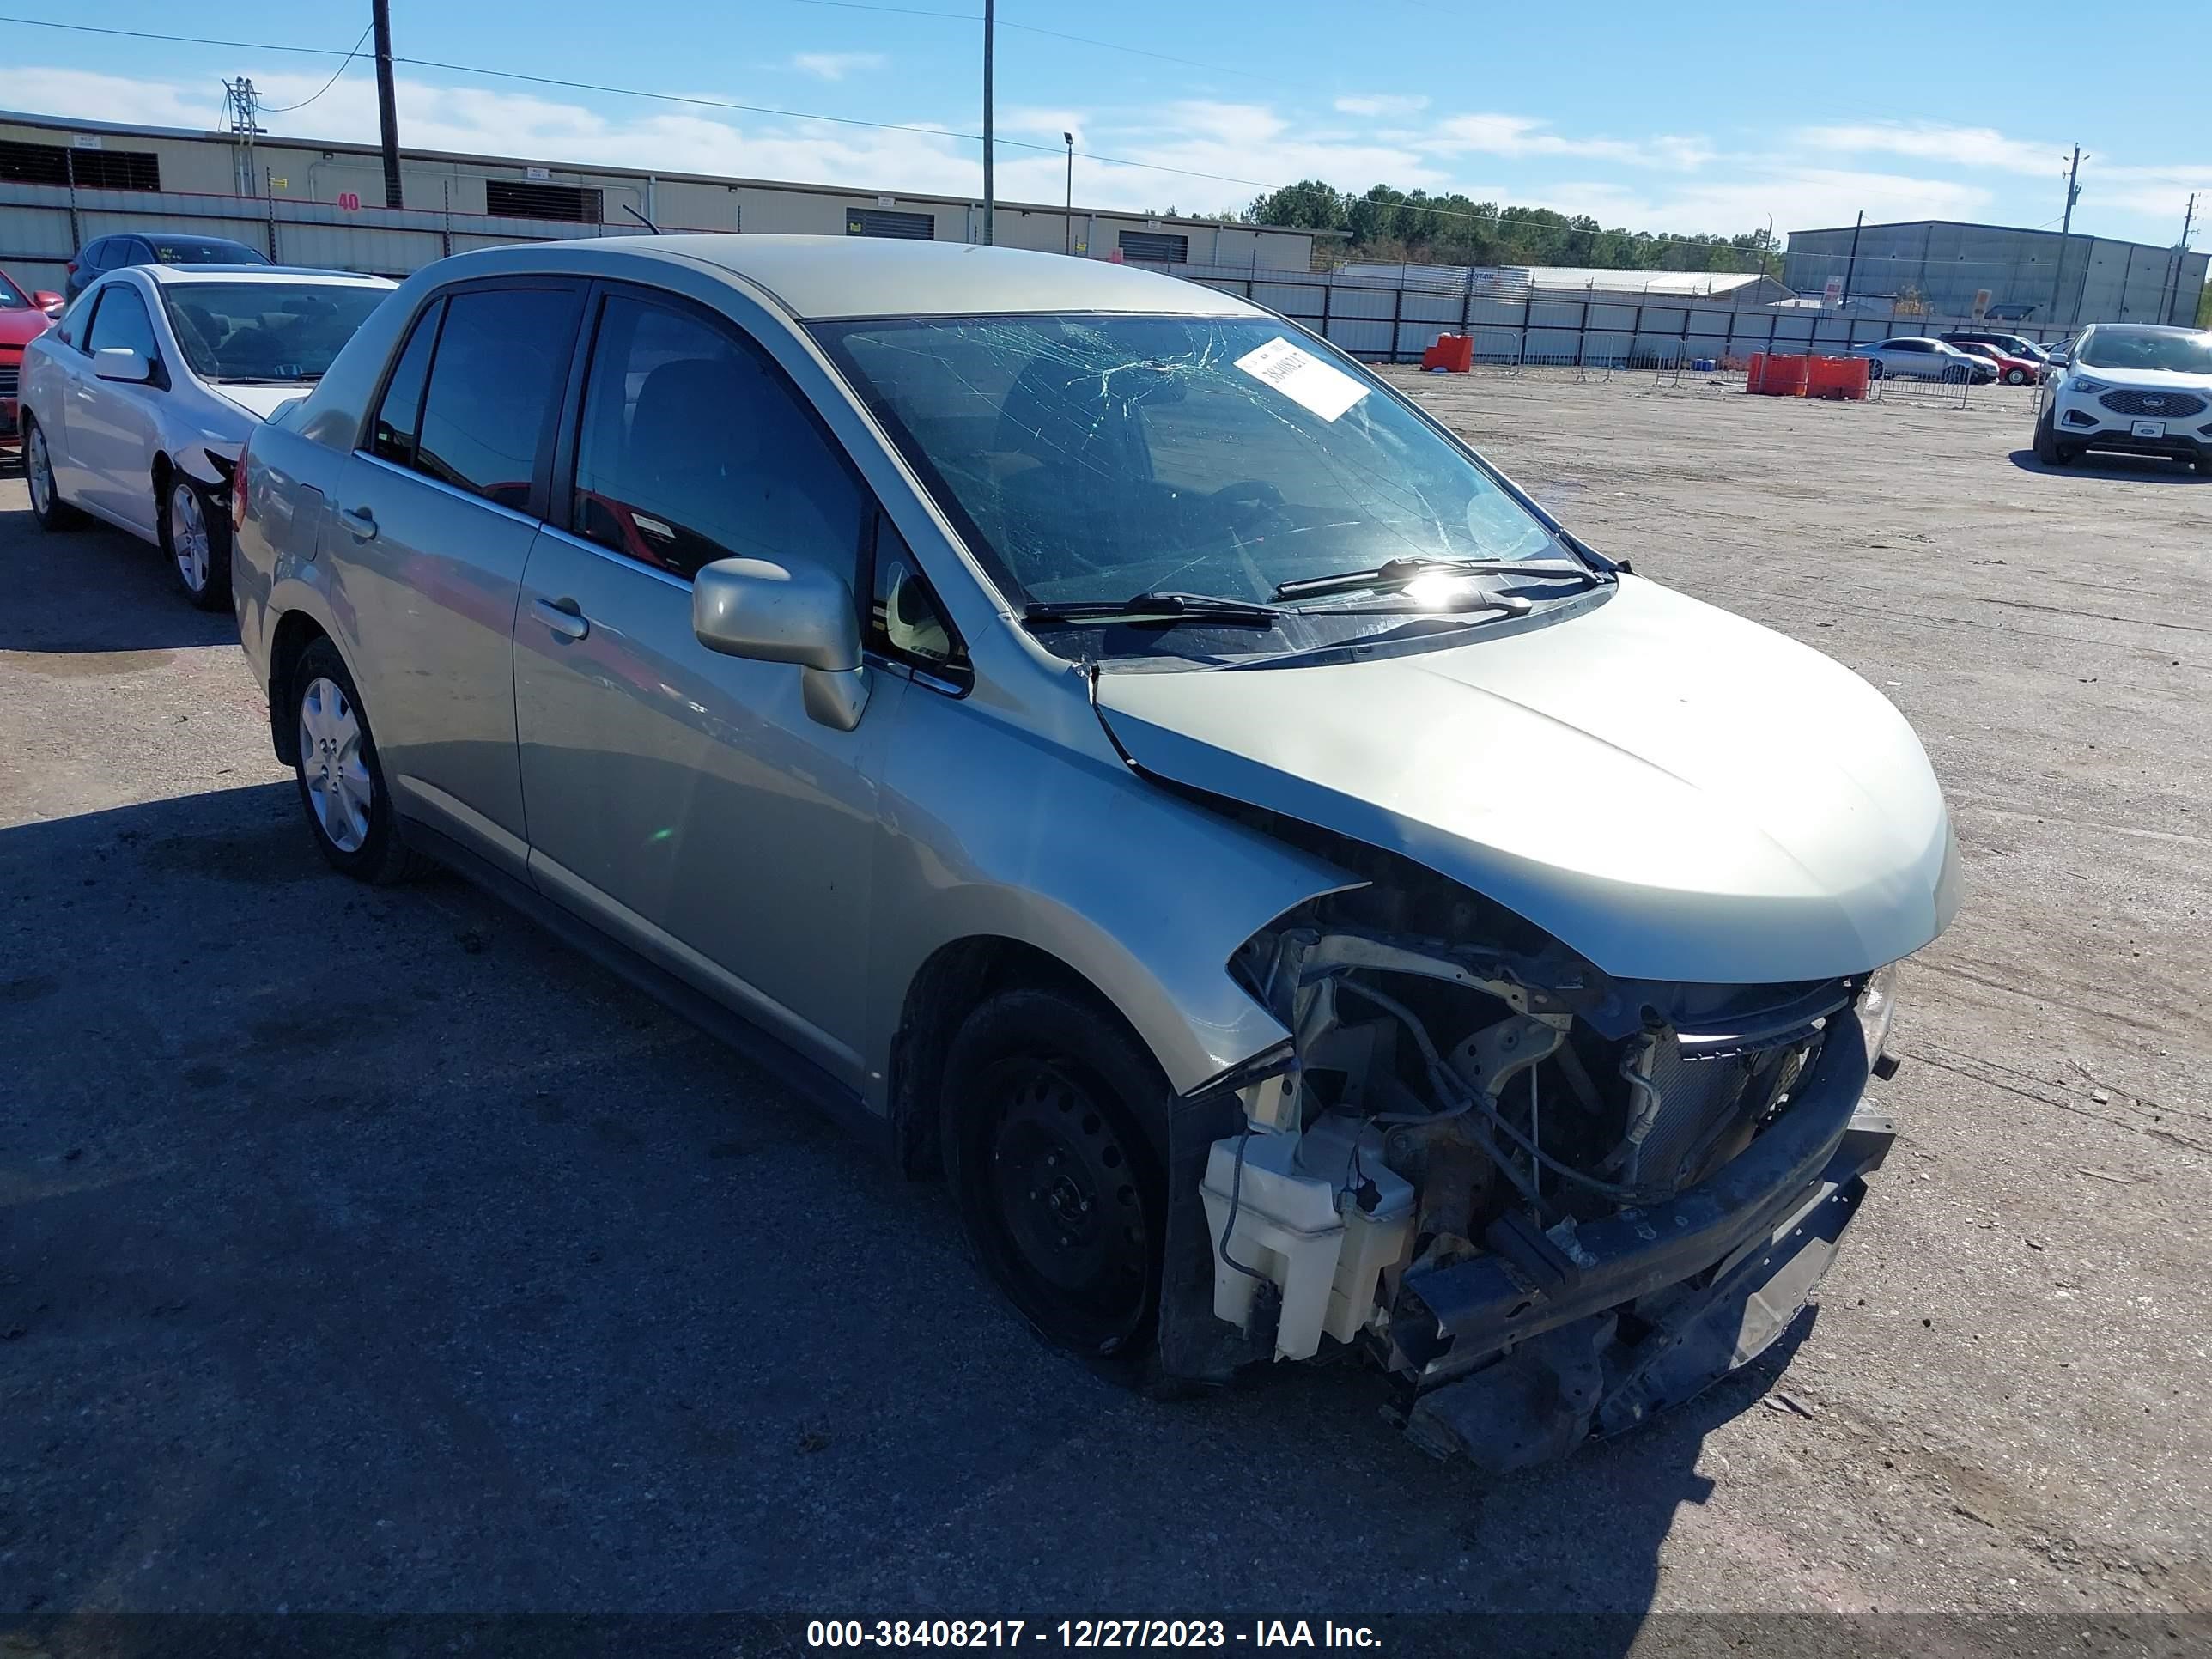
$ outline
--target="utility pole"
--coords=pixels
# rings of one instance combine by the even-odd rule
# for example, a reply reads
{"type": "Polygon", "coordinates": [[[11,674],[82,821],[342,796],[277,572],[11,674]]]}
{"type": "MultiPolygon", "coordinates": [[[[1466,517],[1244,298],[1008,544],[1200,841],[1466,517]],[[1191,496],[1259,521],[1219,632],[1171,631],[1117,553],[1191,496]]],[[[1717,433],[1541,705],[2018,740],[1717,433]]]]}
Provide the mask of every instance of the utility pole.
{"type": "MultiPolygon", "coordinates": [[[[2054,283],[2052,310],[2055,322],[2059,303],[2059,287],[2063,283],[2064,262],[2069,246],[2071,216],[2080,192],[2078,177],[2081,153],[2078,144],[2074,147],[2069,169],[2067,191],[2061,232],[2062,239],[2054,283]]],[[[2077,287],[2071,321],[2079,322],[2080,290],[2077,287]]]]}
{"type": "Polygon", "coordinates": [[[1073,175],[1073,131],[1062,133],[1066,149],[1066,185],[1064,212],[1065,253],[1073,256],[1072,184],[1073,175]]]}
{"type": "Polygon", "coordinates": [[[386,207],[397,208],[403,206],[389,0],[372,0],[375,62],[386,207]]]}
{"type": "MultiPolygon", "coordinates": [[[[2185,261],[2197,197],[2193,191],[2188,200],[2183,231],[2170,259],[2166,282],[2162,285],[2159,321],[2171,322],[2172,301],[2168,298],[2168,288],[2173,290],[2173,300],[2179,300],[2180,274],[2185,261]]],[[[2194,323],[2193,311],[2190,321],[2194,323]]]]}
{"type": "Polygon", "coordinates": [[[235,194],[248,197],[262,193],[259,172],[255,164],[253,138],[266,132],[258,121],[258,94],[251,79],[242,76],[233,81],[224,81],[225,113],[230,132],[235,141],[234,164],[235,194]]]}
{"type": "Polygon", "coordinates": [[[1839,307],[1848,305],[1855,276],[1856,261],[1863,220],[1863,210],[1860,210],[1856,219],[1850,248],[1839,301],[1839,307]]]}
{"type": "Polygon", "coordinates": [[[994,59],[995,0],[984,0],[982,73],[983,219],[983,240],[986,246],[994,243],[994,59]]]}

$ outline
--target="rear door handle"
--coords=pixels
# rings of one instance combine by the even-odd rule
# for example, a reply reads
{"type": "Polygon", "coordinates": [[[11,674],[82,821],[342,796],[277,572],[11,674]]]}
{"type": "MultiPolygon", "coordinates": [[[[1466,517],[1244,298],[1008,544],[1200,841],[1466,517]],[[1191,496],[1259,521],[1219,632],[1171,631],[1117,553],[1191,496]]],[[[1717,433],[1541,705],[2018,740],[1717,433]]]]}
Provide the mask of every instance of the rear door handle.
{"type": "Polygon", "coordinates": [[[337,520],[358,541],[374,540],[379,533],[379,527],[372,513],[366,507],[353,509],[339,509],[337,513],[337,520]]]}
{"type": "Polygon", "coordinates": [[[584,639],[589,632],[589,625],[576,601],[566,597],[557,599],[536,599],[532,602],[533,614],[556,635],[573,641],[584,639]]]}

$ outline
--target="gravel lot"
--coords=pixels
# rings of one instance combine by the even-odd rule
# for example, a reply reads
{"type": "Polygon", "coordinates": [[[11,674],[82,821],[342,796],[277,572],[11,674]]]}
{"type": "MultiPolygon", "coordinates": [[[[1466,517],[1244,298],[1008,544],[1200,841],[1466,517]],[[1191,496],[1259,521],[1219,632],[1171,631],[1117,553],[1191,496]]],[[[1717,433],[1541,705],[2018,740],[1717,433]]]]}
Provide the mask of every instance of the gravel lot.
{"type": "Polygon", "coordinates": [[[2021,397],[1978,392],[1972,407],[1814,405],[1683,387],[1407,376],[1419,393],[1601,549],[1832,653],[1883,688],[1916,722],[1948,789],[1967,862],[1966,909],[1902,981],[1900,1144],[1795,1348],[1630,1438],[1494,1483],[1427,1461],[1378,1419],[1379,1384],[1353,1370],[1286,1372],[1238,1395],[1172,1407],[1127,1399],[1036,1344],[967,1265],[941,1193],[902,1180],[713,1043],[455,880],[370,893],[327,874],[311,848],[228,620],[189,611],[152,551],[106,531],[41,537],[15,475],[0,483],[0,1619],[85,1611],[799,1610],[861,1616],[1617,1612],[1616,1648],[1647,1609],[2066,1613],[2064,1621],[1955,1627],[1966,1652],[2031,1638],[2201,1642],[2212,1602],[2206,1200],[2212,1196],[2212,482],[2150,462],[2038,471],[2021,397]]]}

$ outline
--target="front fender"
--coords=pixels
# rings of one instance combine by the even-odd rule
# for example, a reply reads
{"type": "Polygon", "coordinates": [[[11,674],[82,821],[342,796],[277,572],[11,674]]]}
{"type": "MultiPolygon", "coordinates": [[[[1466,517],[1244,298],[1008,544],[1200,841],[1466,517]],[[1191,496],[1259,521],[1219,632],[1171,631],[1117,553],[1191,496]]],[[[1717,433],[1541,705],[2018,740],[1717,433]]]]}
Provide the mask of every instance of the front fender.
{"type": "Polygon", "coordinates": [[[866,1048],[872,1104],[884,1108],[891,1047],[915,975],[943,945],[976,936],[1010,939],[1047,953],[1096,987],[1135,1029],[1180,1094],[1284,1041],[1286,1030],[1231,978],[1226,966],[1239,945],[1286,910],[1322,894],[1361,884],[1344,870],[1193,805],[1134,773],[1114,754],[1089,712],[1048,740],[978,705],[917,691],[902,701],[899,739],[890,745],[880,794],[884,822],[866,1048]]]}

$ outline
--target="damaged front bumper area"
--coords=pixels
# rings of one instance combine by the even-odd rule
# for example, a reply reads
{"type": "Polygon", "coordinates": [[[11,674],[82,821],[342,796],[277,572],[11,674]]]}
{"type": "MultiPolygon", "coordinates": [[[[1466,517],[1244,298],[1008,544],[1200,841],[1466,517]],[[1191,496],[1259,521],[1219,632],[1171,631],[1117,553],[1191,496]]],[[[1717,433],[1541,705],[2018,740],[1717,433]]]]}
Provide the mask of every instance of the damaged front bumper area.
{"type": "Polygon", "coordinates": [[[1425,1449],[1499,1471],[1559,1456],[1686,1400],[1765,1350],[1805,1306],[1895,1135],[1892,1121],[1861,1103],[1888,1024],[1889,973],[1779,988],[1621,986],[1549,953],[1515,960],[1403,939],[1314,930],[1268,944],[1280,958],[1255,987],[1297,1035],[1290,1044],[1178,1103],[1170,1122],[1171,1202],[1160,1324],[1161,1368],[1171,1376],[1217,1382],[1262,1360],[1357,1352],[1401,1382],[1406,1432],[1425,1449]],[[1449,1049],[1431,1038],[1431,1027],[1466,1032],[1449,1049]]]}

